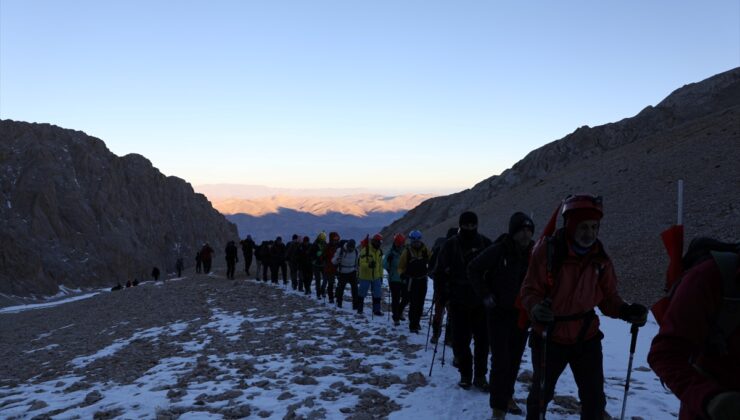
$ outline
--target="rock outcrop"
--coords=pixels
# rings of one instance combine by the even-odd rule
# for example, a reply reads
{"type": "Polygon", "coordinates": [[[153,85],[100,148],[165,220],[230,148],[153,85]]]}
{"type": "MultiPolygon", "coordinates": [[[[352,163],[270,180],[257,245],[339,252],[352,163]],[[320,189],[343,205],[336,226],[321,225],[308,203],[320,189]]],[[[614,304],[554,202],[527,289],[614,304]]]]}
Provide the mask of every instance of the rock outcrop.
{"type": "Polygon", "coordinates": [[[657,105],[647,107],[634,117],[596,127],[582,127],[565,137],[533,151],[512,167],[479,183],[472,188],[452,195],[430,199],[410,211],[403,217],[384,229],[384,235],[421,228],[429,242],[444,234],[448,227],[456,227],[458,214],[469,208],[479,213],[481,232],[493,237],[505,230],[511,213],[518,210],[533,214],[539,232],[560,200],[568,194],[588,192],[605,196],[605,214],[601,235],[615,261],[623,292],[627,297],[648,303],[660,296],[667,260],[659,238],[660,232],[676,221],[676,180],[683,179],[686,185],[685,222],[687,239],[702,234],[730,240],[740,240],[740,95],[740,68],[736,68],[678,89],[657,105]]]}
{"type": "Polygon", "coordinates": [[[204,242],[210,242],[218,252],[226,241],[238,239],[237,228],[215,210],[202,194],[196,194],[188,183],[179,178],[163,176],[145,157],[134,154],[118,157],[108,150],[103,141],[80,132],[50,125],[1,120],[0,125],[0,188],[0,293],[21,296],[55,294],[60,284],[70,288],[106,286],[135,278],[148,278],[153,266],[171,272],[178,257],[182,256],[187,266],[192,264],[196,249],[204,242]]]}

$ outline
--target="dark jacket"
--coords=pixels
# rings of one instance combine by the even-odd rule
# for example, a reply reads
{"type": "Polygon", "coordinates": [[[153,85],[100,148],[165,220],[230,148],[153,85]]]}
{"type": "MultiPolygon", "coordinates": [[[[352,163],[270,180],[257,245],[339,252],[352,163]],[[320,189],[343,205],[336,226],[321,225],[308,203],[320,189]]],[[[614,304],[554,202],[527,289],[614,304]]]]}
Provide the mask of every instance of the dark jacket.
{"type": "Polygon", "coordinates": [[[242,252],[245,258],[250,257],[254,254],[255,244],[253,240],[248,238],[241,241],[240,241],[242,252]]]}
{"type": "Polygon", "coordinates": [[[297,264],[297,253],[300,246],[300,242],[295,241],[291,241],[286,244],[286,260],[292,264],[297,264]]]}
{"type": "Polygon", "coordinates": [[[286,258],[286,245],[281,242],[275,242],[272,247],[270,251],[271,259],[271,263],[276,264],[281,264],[285,262],[286,258]]]}
{"type": "MultiPolygon", "coordinates": [[[[740,328],[736,329],[726,342],[727,348],[726,354],[720,354],[709,346],[710,333],[714,326],[713,320],[717,318],[722,301],[722,277],[716,263],[711,258],[689,270],[676,289],[657,335],[653,340],[648,357],[648,362],[657,375],[681,401],[679,419],[708,419],[705,409],[711,398],[724,391],[740,391],[740,328]]],[[[737,271],[736,281],[740,282],[740,271],[737,271]]]]}
{"type": "Polygon", "coordinates": [[[326,246],[326,242],[320,240],[316,240],[311,246],[309,250],[309,255],[314,268],[324,268],[324,257],[323,257],[326,246]]]}
{"type": "Polygon", "coordinates": [[[463,240],[460,235],[456,235],[446,240],[438,255],[434,272],[435,286],[439,283],[442,302],[449,300],[451,303],[475,306],[482,304],[482,296],[478,296],[474,290],[472,281],[468,278],[467,269],[468,264],[484,249],[491,245],[491,240],[480,234],[476,234],[474,238],[468,241],[463,240]]]}
{"type": "Polygon", "coordinates": [[[472,260],[468,266],[468,275],[471,280],[478,295],[482,297],[492,295],[495,301],[497,311],[515,310],[514,304],[520,291],[522,282],[527,271],[532,244],[525,250],[520,251],[509,234],[504,234],[472,260]]]}
{"type": "Polygon", "coordinates": [[[238,250],[235,244],[233,242],[228,244],[227,245],[225,249],[225,259],[228,261],[237,261],[238,259],[238,250]]]}
{"type": "Polygon", "coordinates": [[[297,247],[296,254],[296,261],[300,270],[311,270],[313,266],[310,254],[311,245],[307,243],[302,243],[297,247]]]}

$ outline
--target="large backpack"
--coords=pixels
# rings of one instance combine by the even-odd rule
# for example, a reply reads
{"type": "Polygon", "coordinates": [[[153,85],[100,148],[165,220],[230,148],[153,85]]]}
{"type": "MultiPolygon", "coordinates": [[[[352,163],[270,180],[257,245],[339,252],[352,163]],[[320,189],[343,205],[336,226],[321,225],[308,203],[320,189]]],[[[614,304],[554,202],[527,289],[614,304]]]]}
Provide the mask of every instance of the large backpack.
{"type": "Polygon", "coordinates": [[[726,352],[728,339],[740,324],[740,285],[736,279],[736,275],[740,262],[740,243],[731,243],[723,242],[710,238],[701,237],[693,240],[681,261],[684,274],[671,287],[663,298],[654,305],[664,310],[653,310],[657,323],[662,324],[665,312],[669,304],[686,273],[692,268],[709,259],[713,259],[721,274],[722,280],[722,301],[709,338],[709,345],[721,354],[726,352]]]}
{"type": "Polygon", "coordinates": [[[410,278],[419,278],[426,277],[428,273],[428,262],[429,258],[428,249],[424,246],[421,251],[420,255],[415,255],[410,244],[406,246],[407,258],[406,269],[404,274],[410,278]]]}

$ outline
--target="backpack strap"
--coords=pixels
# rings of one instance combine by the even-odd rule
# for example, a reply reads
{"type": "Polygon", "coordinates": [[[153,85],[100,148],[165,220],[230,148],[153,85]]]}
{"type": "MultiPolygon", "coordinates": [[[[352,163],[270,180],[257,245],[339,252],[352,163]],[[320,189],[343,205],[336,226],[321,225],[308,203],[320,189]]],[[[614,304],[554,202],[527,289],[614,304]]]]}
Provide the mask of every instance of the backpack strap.
{"type": "Polygon", "coordinates": [[[736,279],[736,272],[740,259],[736,253],[728,252],[720,252],[712,251],[711,253],[714,260],[717,265],[722,277],[722,300],[716,323],[716,335],[712,342],[723,355],[727,352],[727,343],[730,337],[740,324],[740,286],[736,279]]]}

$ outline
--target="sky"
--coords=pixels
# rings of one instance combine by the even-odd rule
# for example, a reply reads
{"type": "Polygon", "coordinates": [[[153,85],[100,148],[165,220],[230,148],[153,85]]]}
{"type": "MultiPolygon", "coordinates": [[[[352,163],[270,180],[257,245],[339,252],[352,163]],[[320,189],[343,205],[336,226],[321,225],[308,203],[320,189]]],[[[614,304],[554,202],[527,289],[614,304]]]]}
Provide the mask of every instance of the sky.
{"type": "Polygon", "coordinates": [[[558,139],[584,125],[595,126],[633,116],[648,105],[654,105],[680,86],[701,80],[740,65],[740,3],[736,1],[455,1],[80,1],[0,0],[0,119],[50,123],[101,138],[116,155],[144,154],[163,174],[181,177],[194,185],[220,183],[264,185],[286,188],[360,188],[405,190],[418,193],[458,191],[503,171],[538,147],[558,139]]]}

